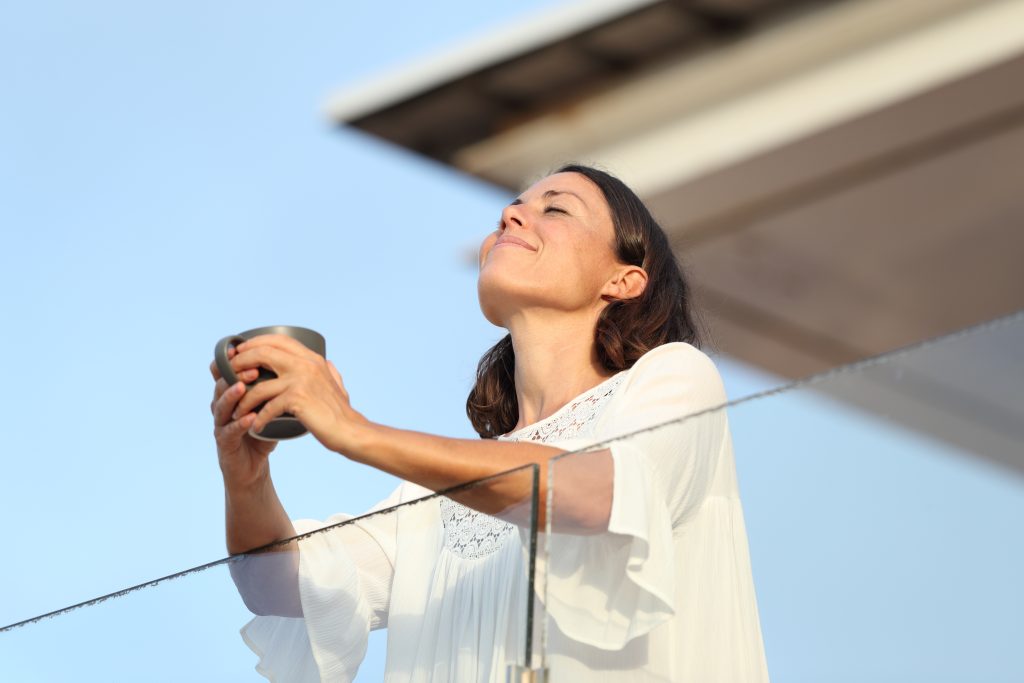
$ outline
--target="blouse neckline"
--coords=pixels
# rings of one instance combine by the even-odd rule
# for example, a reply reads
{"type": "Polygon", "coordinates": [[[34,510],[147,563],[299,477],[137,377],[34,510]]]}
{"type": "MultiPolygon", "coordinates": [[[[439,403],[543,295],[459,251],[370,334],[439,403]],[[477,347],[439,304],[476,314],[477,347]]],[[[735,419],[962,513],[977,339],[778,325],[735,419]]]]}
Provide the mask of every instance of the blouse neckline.
{"type": "Polygon", "coordinates": [[[543,419],[527,425],[521,428],[499,436],[498,439],[508,439],[528,430],[534,430],[548,422],[559,417],[573,406],[608,384],[624,373],[630,371],[626,368],[611,376],[567,401],[562,407],[547,417],[543,419]]]}

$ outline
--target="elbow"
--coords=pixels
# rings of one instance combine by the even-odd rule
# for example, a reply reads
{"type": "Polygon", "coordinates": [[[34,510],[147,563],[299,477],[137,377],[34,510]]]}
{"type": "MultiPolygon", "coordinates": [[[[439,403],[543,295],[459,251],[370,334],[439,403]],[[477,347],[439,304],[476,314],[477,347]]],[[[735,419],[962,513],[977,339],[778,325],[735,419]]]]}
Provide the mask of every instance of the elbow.
{"type": "Polygon", "coordinates": [[[240,597],[248,610],[256,616],[274,616],[300,618],[303,616],[298,581],[298,560],[296,552],[271,552],[234,557],[229,565],[230,574],[240,597]]]}
{"type": "Polygon", "coordinates": [[[262,596],[248,595],[243,594],[242,599],[246,607],[254,616],[263,617],[271,616],[276,617],[302,618],[303,614],[301,609],[301,605],[296,606],[290,603],[286,604],[279,601],[267,600],[262,596]]]}
{"type": "Polygon", "coordinates": [[[610,448],[560,459],[553,466],[553,489],[550,496],[544,496],[550,499],[551,530],[555,532],[583,535],[594,535],[607,532],[611,514],[614,489],[614,464],[610,448]]]}
{"type": "Polygon", "coordinates": [[[576,500],[571,504],[556,505],[550,510],[551,518],[551,528],[552,532],[578,535],[597,535],[607,532],[610,519],[610,501],[598,500],[576,500]]]}

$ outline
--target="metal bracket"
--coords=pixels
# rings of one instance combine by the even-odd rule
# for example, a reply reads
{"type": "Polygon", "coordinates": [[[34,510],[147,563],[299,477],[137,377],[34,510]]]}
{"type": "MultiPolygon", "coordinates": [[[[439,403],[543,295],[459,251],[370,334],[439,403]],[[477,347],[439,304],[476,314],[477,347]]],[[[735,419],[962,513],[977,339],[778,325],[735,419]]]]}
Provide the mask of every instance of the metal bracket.
{"type": "Polygon", "coordinates": [[[548,683],[548,672],[546,668],[536,669],[531,669],[521,665],[509,665],[507,672],[506,683],[548,683]]]}

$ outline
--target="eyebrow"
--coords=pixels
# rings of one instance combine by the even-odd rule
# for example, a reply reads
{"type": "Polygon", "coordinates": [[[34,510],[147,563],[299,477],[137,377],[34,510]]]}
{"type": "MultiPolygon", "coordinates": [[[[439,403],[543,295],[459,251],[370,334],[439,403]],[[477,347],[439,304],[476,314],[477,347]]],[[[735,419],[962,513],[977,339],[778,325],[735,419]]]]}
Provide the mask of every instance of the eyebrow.
{"type": "MultiPolygon", "coordinates": [[[[582,203],[585,207],[589,208],[583,198],[574,192],[566,190],[548,190],[541,196],[545,199],[564,194],[573,196],[582,203]]],[[[509,205],[511,206],[520,205],[524,204],[521,198],[516,198],[509,205]]]]}

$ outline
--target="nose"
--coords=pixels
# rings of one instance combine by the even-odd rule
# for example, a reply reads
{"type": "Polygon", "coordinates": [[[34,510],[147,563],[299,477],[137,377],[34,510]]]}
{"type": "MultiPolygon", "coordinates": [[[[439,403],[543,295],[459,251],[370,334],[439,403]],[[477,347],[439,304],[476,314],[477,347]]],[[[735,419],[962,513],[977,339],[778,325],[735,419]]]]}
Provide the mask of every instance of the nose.
{"type": "Polygon", "coordinates": [[[521,229],[525,226],[522,206],[517,204],[509,204],[502,212],[499,228],[502,231],[506,231],[512,224],[521,229]]]}

